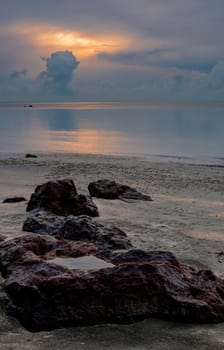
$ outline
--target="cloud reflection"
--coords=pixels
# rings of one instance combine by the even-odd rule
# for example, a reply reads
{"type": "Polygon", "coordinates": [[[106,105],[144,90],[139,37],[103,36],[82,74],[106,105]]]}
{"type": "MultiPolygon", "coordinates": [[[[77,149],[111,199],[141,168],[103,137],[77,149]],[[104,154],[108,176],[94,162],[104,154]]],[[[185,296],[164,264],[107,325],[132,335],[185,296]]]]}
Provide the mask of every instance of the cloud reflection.
{"type": "Polygon", "coordinates": [[[112,109],[108,107],[100,109],[89,109],[88,104],[86,109],[75,110],[69,109],[40,109],[9,108],[0,110],[0,151],[5,152],[57,151],[82,153],[121,154],[142,156],[159,155],[200,157],[209,156],[221,157],[224,144],[223,137],[224,122],[223,117],[223,108],[210,108],[202,107],[194,108],[156,107],[128,109],[116,108],[112,109]]]}

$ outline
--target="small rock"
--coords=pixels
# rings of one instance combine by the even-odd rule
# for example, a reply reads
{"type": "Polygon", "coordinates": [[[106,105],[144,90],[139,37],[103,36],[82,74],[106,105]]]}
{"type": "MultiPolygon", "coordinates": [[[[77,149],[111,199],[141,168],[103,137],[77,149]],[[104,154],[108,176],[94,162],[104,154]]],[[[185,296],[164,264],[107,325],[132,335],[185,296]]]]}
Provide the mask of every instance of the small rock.
{"type": "Polygon", "coordinates": [[[27,158],[37,158],[37,155],[29,153],[24,156],[27,158]]]}
{"type": "Polygon", "coordinates": [[[2,203],[16,203],[24,201],[27,201],[27,199],[23,197],[8,197],[10,198],[6,198],[5,201],[4,199],[2,203]]]}
{"type": "Polygon", "coordinates": [[[139,192],[135,189],[128,186],[117,183],[114,181],[103,179],[104,180],[99,180],[95,182],[93,182],[88,185],[88,189],[92,197],[102,198],[107,199],[111,199],[132,200],[139,200],[152,201],[151,197],[147,195],[145,195],[139,192]]]}
{"type": "Polygon", "coordinates": [[[1,234],[0,235],[0,242],[5,240],[6,238],[7,237],[1,234]]]}

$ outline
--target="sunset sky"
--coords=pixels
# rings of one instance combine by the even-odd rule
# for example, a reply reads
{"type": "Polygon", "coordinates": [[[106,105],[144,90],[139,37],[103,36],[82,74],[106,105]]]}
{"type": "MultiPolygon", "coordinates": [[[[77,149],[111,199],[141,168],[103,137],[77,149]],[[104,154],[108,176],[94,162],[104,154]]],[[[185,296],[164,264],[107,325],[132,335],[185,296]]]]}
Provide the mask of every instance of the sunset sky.
{"type": "Polygon", "coordinates": [[[223,39],[224,23],[223,19],[224,7],[224,0],[73,0],[37,0],[12,0],[4,1],[0,0],[1,7],[0,16],[0,101],[14,101],[27,99],[56,101],[67,100],[113,100],[117,101],[186,100],[224,100],[224,50],[223,39]]]}

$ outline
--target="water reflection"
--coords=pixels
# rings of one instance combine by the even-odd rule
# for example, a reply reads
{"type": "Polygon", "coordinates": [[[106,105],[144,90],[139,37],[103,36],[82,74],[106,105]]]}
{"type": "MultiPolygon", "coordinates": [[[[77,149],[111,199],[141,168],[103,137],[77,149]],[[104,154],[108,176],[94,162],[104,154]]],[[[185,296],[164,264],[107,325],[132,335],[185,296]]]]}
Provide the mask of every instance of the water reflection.
{"type": "Polygon", "coordinates": [[[34,109],[0,108],[0,151],[6,152],[49,151],[64,151],[86,153],[128,154],[143,155],[158,154],[184,156],[223,156],[222,150],[224,145],[223,134],[224,123],[223,114],[224,108],[160,108],[108,109],[75,110],[69,109],[34,109]]]}

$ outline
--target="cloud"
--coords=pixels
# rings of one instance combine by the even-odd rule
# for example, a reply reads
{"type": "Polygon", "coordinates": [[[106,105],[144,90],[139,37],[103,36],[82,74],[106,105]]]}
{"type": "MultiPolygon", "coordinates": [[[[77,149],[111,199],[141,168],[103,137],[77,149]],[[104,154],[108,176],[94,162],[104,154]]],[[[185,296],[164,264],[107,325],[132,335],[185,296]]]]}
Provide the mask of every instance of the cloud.
{"type": "Polygon", "coordinates": [[[20,70],[13,70],[10,75],[10,78],[14,79],[18,79],[25,78],[27,76],[28,70],[26,69],[21,69],[23,70],[18,71],[20,70]]]}
{"type": "Polygon", "coordinates": [[[213,68],[210,73],[206,78],[206,82],[209,88],[212,89],[216,90],[220,90],[224,91],[224,61],[222,60],[223,61],[219,61],[213,68]]]}
{"type": "Polygon", "coordinates": [[[40,88],[46,92],[50,94],[63,96],[70,95],[74,92],[71,87],[71,83],[74,77],[74,71],[78,68],[79,63],[73,53],[69,51],[59,51],[52,53],[50,57],[43,57],[42,60],[46,62],[46,70],[41,72],[36,79],[40,82],[40,88]]]}
{"type": "Polygon", "coordinates": [[[144,51],[124,51],[113,53],[108,53],[102,52],[98,54],[98,59],[105,61],[118,63],[123,65],[150,67],[161,67],[165,69],[171,68],[187,71],[210,72],[214,65],[216,64],[217,60],[207,57],[201,59],[200,57],[196,57],[189,55],[185,55],[185,53],[180,50],[171,48],[156,48],[156,49],[144,51]]]}

